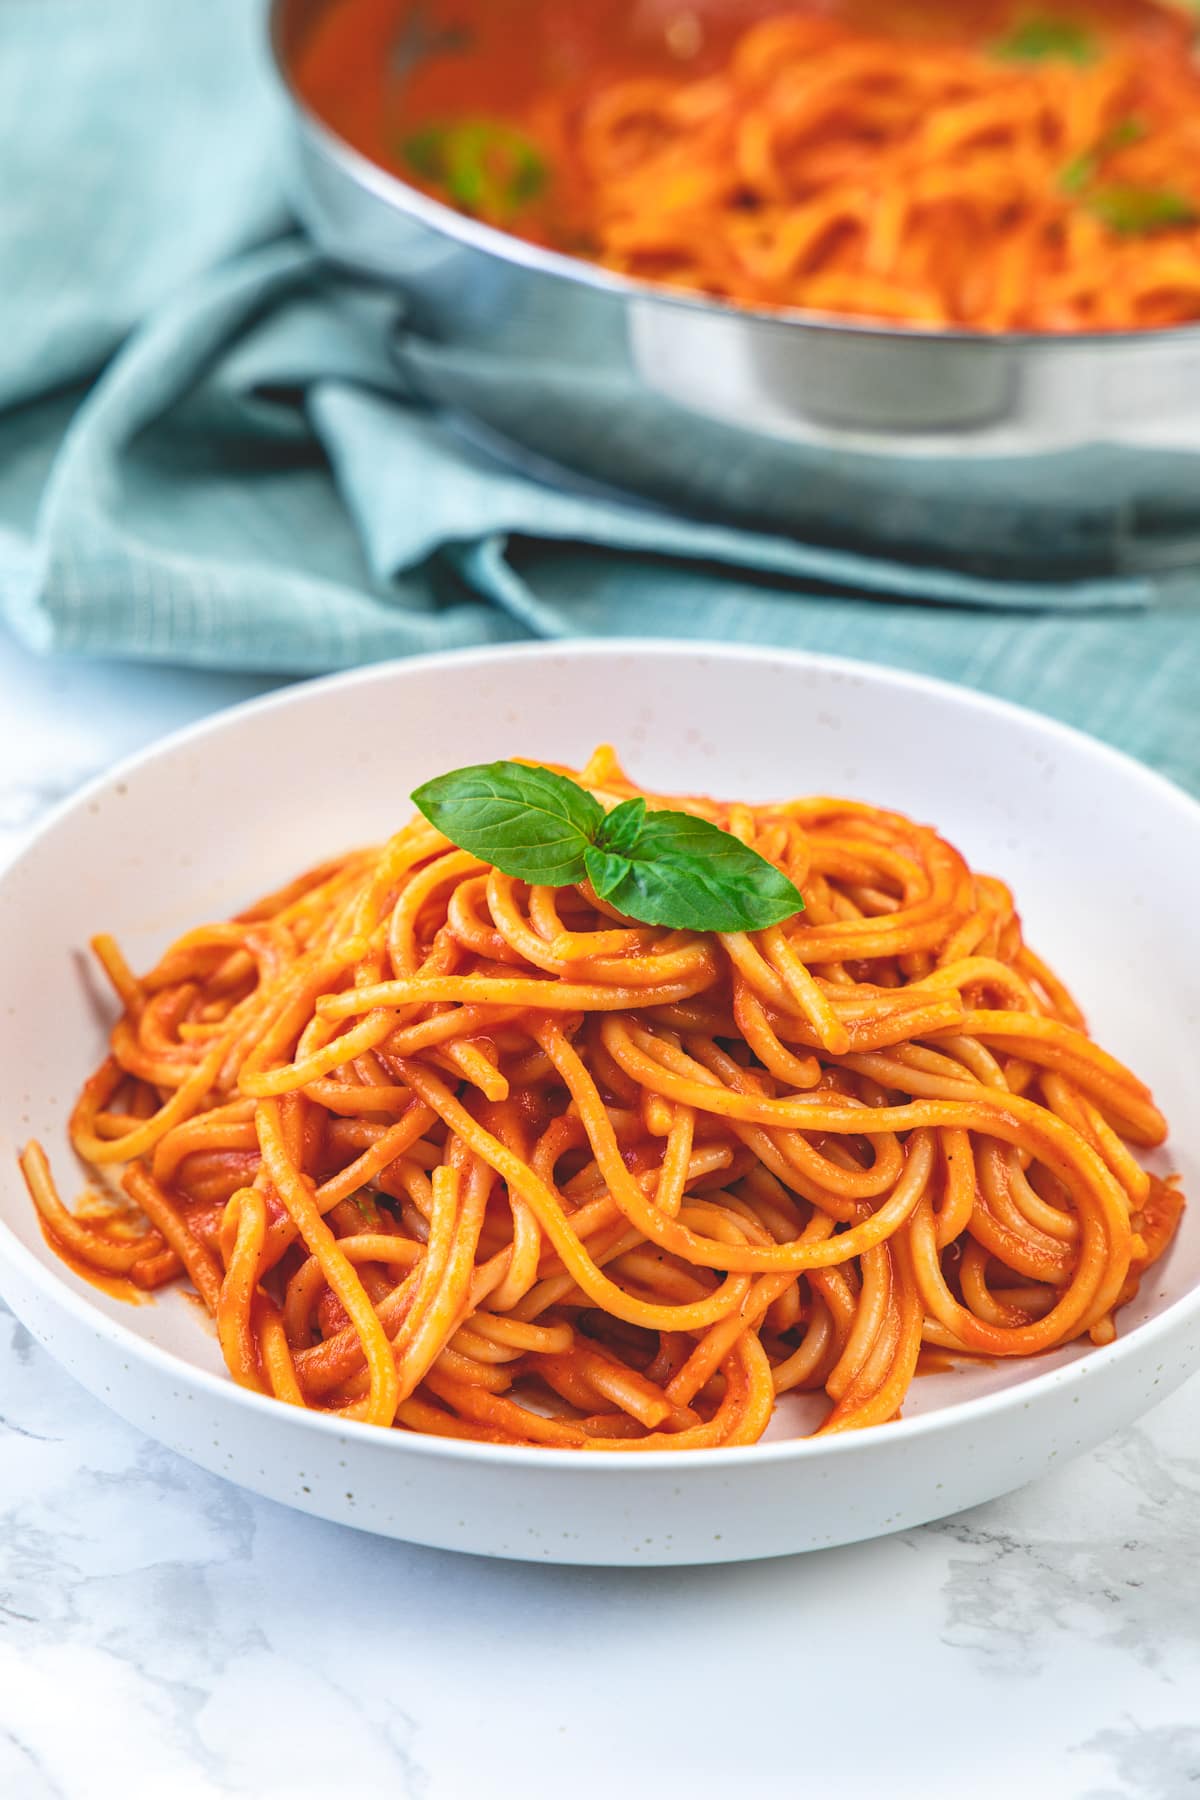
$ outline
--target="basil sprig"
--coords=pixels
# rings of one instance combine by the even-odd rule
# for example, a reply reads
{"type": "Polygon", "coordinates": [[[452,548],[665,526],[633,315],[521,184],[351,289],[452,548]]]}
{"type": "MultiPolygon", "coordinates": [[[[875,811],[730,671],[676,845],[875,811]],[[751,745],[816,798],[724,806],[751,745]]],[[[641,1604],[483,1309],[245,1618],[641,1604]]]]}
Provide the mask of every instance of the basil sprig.
{"type": "Polygon", "coordinates": [[[1065,193],[1075,195],[1085,193],[1097,179],[1104,160],[1123,149],[1142,141],[1147,136],[1146,125],[1134,115],[1119,120],[1101,136],[1091,149],[1077,156],[1065,165],[1059,177],[1059,185],[1065,193]]]}
{"type": "Polygon", "coordinates": [[[804,909],[800,892],[784,874],[739,839],[706,820],[679,811],[650,809],[642,797],[623,801],[608,813],[590,793],[568,778],[544,768],[503,761],[456,770],[420,786],[411,797],[423,815],[453,843],[510,876],[531,884],[561,886],[588,880],[597,895],[626,916],[648,924],[700,931],[729,932],[764,929],[804,909]]]}
{"type": "Polygon", "coordinates": [[[1157,189],[1115,184],[1093,189],[1087,197],[1087,205],[1096,217],[1112,232],[1125,236],[1141,235],[1194,225],[1200,216],[1194,202],[1187,196],[1172,189],[1157,189]]]}
{"type": "Polygon", "coordinates": [[[1034,63],[1053,60],[1063,60],[1083,65],[1093,60],[1097,50],[1095,38],[1084,25],[1070,19],[1041,16],[1031,16],[1018,23],[1009,34],[993,46],[993,54],[1001,60],[1034,63]]]}
{"type": "Polygon", "coordinates": [[[1151,188],[1129,183],[1104,183],[1101,178],[1104,160],[1118,152],[1145,139],[1146,126],[1133,116],[1118,120],[1089,151],[1071,160],[1060,173],[1059,184],[1063,192],[1079,199],[1085,207],[1111,231],[1121,235],[1141,235],[1197,224],[1200,211],[1189,196],[1171,188],[1151,188]]]}
{"type": "Polygon", "coordinates": [[[402,141],[401,152],[410,167],[427,180],[444,187],[453,204],[471,214],[506,221],[542,193],[547,181],[547,165],[534,144],[519,130],[500,121],[468,118],[425,126],[402,141]]]}

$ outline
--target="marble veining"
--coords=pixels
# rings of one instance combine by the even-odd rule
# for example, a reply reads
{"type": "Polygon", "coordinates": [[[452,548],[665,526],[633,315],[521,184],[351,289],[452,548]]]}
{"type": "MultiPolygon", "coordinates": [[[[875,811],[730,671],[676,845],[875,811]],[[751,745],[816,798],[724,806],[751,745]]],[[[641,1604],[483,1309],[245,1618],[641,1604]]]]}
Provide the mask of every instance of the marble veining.
{"type": "Polygon", "coordinates": [[[1197,1643],[1196,1601],[1200,1593],[1200,1460],[1185,1454],[1168,1454],[1146,1428],[1132,1428],[1101,1447],[1089,1460],[1093,1479],[1081,1490],[1073,1468],[1009,1497],[1003,1508],[1004,1527],[991,1524],[992,1508],[926,1528],[952,1545],[947,1572],[947,1641],[974,1654],[1000,1672],[1037,1675],[1051,1635],[1081,1630],[1154,1668],[1168,1666],[1172,1649],[1197,1643]]]}
{"type": "MultiPolygon", "coordinates": [[[[919,1531],[809,1557],[704,1570],[588,1570],[496,1563],[388,1542],[302,1516],[224,1484],[141,1436],[85,1394],[0,1307],[0,1800],[204,1800],[225,1795],[274,1800],[526,1800],[684,1794],[695,1800],[752,1792],[901,1799],[1182,1800],[1200,1793],[1200,1383],[1193,1381],[1134,1428],[1019,1494],[919,1531]]],[[[77,783],[159,733],[268,686],[269,682],[163,669],[40,664],[0,639],[0,856],[77,783]]]]}
{"type": "Polygon", "coordinates": [[[1080,1800],[1125,1800],[1125,1796],[1138,1796],[1140,1800],[1171,1800],[1200,1791],[1200,1728],[1193,1724],[1170,1725],[1146,1730],[1127,1717],[1120,1725],[1099,1732],[1082,1749],[1099,1751],[1112,1760],[1116,1782],[1086,1790],[1080,1800]]]}

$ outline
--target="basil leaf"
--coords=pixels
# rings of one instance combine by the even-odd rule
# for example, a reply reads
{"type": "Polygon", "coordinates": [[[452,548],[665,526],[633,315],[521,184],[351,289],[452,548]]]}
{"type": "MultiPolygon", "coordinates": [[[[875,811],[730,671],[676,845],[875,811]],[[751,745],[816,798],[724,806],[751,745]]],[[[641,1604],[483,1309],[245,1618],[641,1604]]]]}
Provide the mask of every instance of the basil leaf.
{"type": "Polygon", "coordinates": [[[791,881],[760,855],[712,823],[681,812],[643,810],[634,833],[634,815],[619,807],[608,819],[585,858],[588,877],[598,895],[626,915],[647,923],[700,931],[758,930],[802,911],[803,899],[791,881]]]}
{"type": "Polygon", "coordinates": [[[372,1196],[367,1191],[363,1190],[349,1196],[351,1202],[367,1224],[373,1231],[379,1229],[380,1222],[378,1209],[372,1196]]]}
{"type": "Polygon", "coordinates": [[[451,201],[463,211],[506,220],[543,190],[547,176],[546,164],[534,144],[516,129],[500,121],[465,119],[441,124],[431,124],[410,135],[401,145],[401,152],[408,165],[427,180],[443,187],[451,201]]]}
{"type": "Polygon", "coordinates": [[[1147,135],[1147,126],[1139,117],[1131,115],[1116,122],[1110,130],[1101,140],[1101,153],[1108,154],[1143,141],[1147,135]]]}
{"type": "Polygon", "coordinates": [[[1001,60],[1024,62],[1064,60],[1084,65],[1095,58],[1097,47],[1093,35],[1082,25],[1072,20],[1049,17],[1030,17],[1014,27],[1010,33],[993,46],[993,54],[1001,60]]]}
{"type": "Polygon", "coordinates": [[[1059,185],[1064,193],[1072,195],[1081,193],[1094,179],[1097,172],[1097,156],[1093,153],[1083,153],[1070,160],[1061,170],[1059,177],[1059,185]]]}
{"type": "MultiPolygon", "coordinates": [[[[618,853],[608,852],[596,846],[590,846],[585,853],[585,873],[597,895],[605,900],[618,889],[628,876],[631,866],[629,858],[618,853]]],[[[620,908],[627,916],[651,923],[637,909],[637,901],[635,895],[630,906],[620,908]]]]}
{"type": "Polygon", "coordinates": [[[1098,175],[1101,162],[1110,155],[1143,140],[1147,134],[1144,123],[1134,115],[1118,120],[1099,140],[1091,151],[1079,154],[1063,167],[1059,179],[1060,188],[1067,194],[1080,194],[1092,184],[1098,175]]]}
{"type": "Polygon", "coordinates": [[[1088,196],[1087,205],[1097,218],[1112,231],[1122,235],[1137,235],[1195,224],[1200,218],[1200,211],[1188,197],[1173,190],[1114,185],[1095,189],[1088,196]]]}
{"type": "Polygon", "coordinates": [[[576,783],[545,768],[502,761],[489,764],[469,766],[425,783],[411,797],[424,816],[453,843],[511,876],[533,884],[557,886],[573,884],[585,878],[585,852],[604,821],[601,804],[576,783]]]}
{"type": "Polygon", "coordinates": [[[647,812],[646,800],[639,796],[621,803],[604,817],[594,841],[599,849],[612,852],[619,856],[628,855],[639,837],[647,812]]]}

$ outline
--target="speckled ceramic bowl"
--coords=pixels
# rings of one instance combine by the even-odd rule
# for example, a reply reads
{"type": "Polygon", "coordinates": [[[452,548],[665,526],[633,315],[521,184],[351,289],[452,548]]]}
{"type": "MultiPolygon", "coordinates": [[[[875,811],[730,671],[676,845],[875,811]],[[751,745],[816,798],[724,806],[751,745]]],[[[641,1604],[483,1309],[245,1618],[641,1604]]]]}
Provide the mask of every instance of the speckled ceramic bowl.
{"type": "Polygon", "coordinates": [[[1186,1216],[1178,1242],[1123,1316],[1115,1345],[921,1379],[899,1424],[814,1442],[785,1405],[760,1446],[681,1455],[576,1453],[453,1443],[307,1415],[235,1387],[199,1311],[178,1291],[133,1308],[78,1280],[45,1246],[14,1162],[19,1144],[38,1135],[72,1188],[65,1125],[72,1094],[103,1051],[107,1014],[80,954],[97,928],[115,931],[136,964],[153,959],[169,937],[202,918],[222,915],[319,857],[395,829],[415,783],[454,764],[521,752],[579,763],[598,740],[611,740],[646,784],[762,798],[815,790],[853,794],[934,821],[977,867],[1001,873],[1015,888],[1030,938],[1080,994],[1097,1034],[1151,1083],[1175,1127],[1167,1165],[1200,1192],[1200,960],[1200,807],[1157,776],[1084,737],[1017,709],[920,678],[806,655],[643,643],[485,651],[388,665],[295,688],[188,730],[104,777],[55,814],[0,879],[0,1291],[37,1337],[103,1402],[202,1466],[287,1504],[390,1536],[498,1556],[591,1563],[689,1563],[758,1557],[853,1541],[949,1513],[1016,1487],[1128,1422],[1200,1365],[1200,1222],[1186,1216]]]}

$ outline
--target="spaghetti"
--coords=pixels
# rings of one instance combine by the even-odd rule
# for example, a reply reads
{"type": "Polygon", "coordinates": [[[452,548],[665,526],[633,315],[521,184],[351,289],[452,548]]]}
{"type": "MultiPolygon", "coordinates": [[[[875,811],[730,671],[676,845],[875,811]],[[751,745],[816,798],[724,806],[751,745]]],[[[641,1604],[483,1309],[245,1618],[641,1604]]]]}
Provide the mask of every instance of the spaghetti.
{"type": "MultiPolygon", "coordinates": [[[[535,10],[526,33],[476,24],[476,45],[447,35],[452,49],[388,89],[383,68],[320,40],[298,71],[302,87],[345,132],[427,191],[499,227],[630,276],[763,308],[791,308],[926,327],[1059,332],[1139,330],[1200,319],[1200,76],[1187,9],[1145,0],[1034,8],[1000,4],[923,8],[850,0],[795,6],[758,19],[738,34],[709,6],[660,13],[661,36],[649,45],[607,0],[587,0],[562,23],[535,10]],[[505,65],[516,54],[538,72],[536,89],[505,65]]],[[[370,23],[362,0],[345,9],[347,26],[370,23]]]]}
{"type": "MultiPolygon", "coordinates": [[[[1163,1142],[1166,1127],[1145,1086],[1088,1037],[1075,1002],[1025,943],[1008,888],[970,869],[934,830],[858,802],[820,798],[761,805],[673,802],[739,836],[798,884],[806,910],[762,932],[714,936],[632,924],[580,887],[530,887],[498,873],[417,818],[384,846],[322,864],[231,920],[186,932],[147,975],[134,976],[109,937],[94,946],[122,1007],[107,1058],[86,1083],[71,1117],[71,1142],[98,1181],[118,1172],[123,1193],[70,1212],[58,1196],[41,1146],[29,1144],[21,1163],[48,1240],[76,1267],[148,1290],[187,1280],[213,1317],[225,1362],[237,1383],[293,1405],[440,1436],[595,1450],[681,1450],[756,1442],[782,1394],[823,1396],[825,1434],[896,1418],[926,1346],[951,1356],[1026,1357],[1083,1339],[1100,1345],[1177,1227],[1183,1196],[1144,1170],[1134,1152],[1163,1142]]],[[[578,778],[607,807],[638,792],[603,748],[578,778]]]]}

